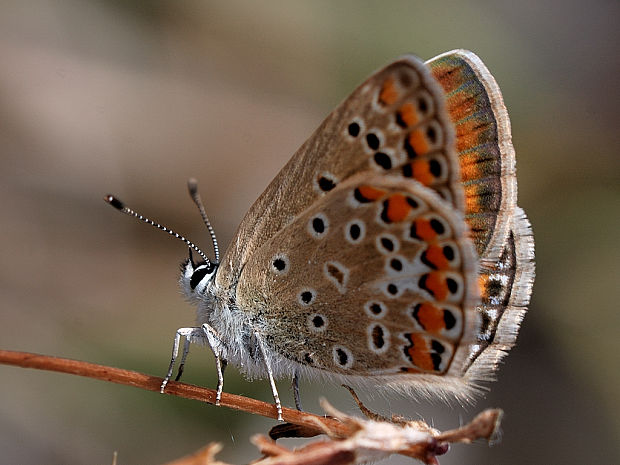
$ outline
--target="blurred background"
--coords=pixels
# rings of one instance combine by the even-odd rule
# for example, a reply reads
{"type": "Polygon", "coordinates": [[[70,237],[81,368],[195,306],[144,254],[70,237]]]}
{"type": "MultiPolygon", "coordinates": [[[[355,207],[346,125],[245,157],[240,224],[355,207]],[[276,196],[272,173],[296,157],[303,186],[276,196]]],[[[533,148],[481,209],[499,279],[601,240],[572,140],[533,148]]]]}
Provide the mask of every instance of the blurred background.
{"type": "MultiPolygon", "coordinates": [[[[133,208],[176,229],[210,251],[208,235],[186,191],[186,178],[195,175],[222,246],[226,247],[244,213],[288,159],[334,107],[370,73],[407,51],[425,59],[454,48],[470,48],[484,60],[500,84],[511,118],[518,163],[520,201],[534,225],[537,253],[537,277],[532,303],[518,342],[486,398],[469,408],[361,394],[372,409],[426,419],[441,429],[454,428],[488,405],[505,409],[503,442],[490,448],[483,444],[453,448],[441,464],[619,463],[620,401],[618,276],[620,215],[618,87],[620,3],[612,1],[569,1],[335,2],[96,0],[1,0],[0,5],[0,257],[0,348],[55,355],[164,375],[175,329],[194,324],[194,309],[182,301],[177,285],[178,265],[187,251],[178,241],[115,212],[101,198],[111,191],[133,208]]],[[[247,439],[275,422],[194,402],[73,376],[0,366],[0,448],[4,464],[110,464],[115,450],[120,465],[162,463],[194,451],[212,440],[225,444],[220,459],[242,464],[258,456],[247,439]]],[[[302,395],[307,409],[319,413],[318,396],[325,396],[342,411],[357,412],[352,400],[342,388],[302,382],[302,395]]],[[[193,349],[184,380],[214,387],[215,374],[209,350],[193,349]]],[[[231,367],[226,380],[226,391],[271,400],[267,382],[246,383],[231,367]]],[[[288,381],[279,382],[285,403],[292,404],[288,381]]],[[[389,463],[410,463],[401,457],[389,463]]]]}

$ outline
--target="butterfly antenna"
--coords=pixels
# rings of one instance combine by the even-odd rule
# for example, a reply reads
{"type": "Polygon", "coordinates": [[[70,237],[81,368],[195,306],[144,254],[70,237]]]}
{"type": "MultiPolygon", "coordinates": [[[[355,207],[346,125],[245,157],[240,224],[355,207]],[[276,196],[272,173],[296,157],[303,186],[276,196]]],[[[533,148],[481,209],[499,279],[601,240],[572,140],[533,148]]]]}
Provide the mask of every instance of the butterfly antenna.
{"type": "Polygon", "coordinates": [[[116,197],[112,195],[107,195],[103,198],[107,203],[123,213],[136,218],[157,228],[173,236],[187,244],[192,249],[197,252],[204,261],[208,267],[211,265],[210,261],[204,252],[203,252],[192,242],[168,228],[141,215],[129,208],[121,201],[116,197]]]}
{"type": "Polygon", "coordinates": [[[188,181],[188,189],[191,197],[194,202],[198,208],[204,223],[208,230],[210,234],[212,241],[214,250],[215,258],[215,262],[219,264],[220,258],[219,248],[215,232],[208,218],[199,193],[198,192],[198,187],[197,180],[191,177],[188,181]]]}

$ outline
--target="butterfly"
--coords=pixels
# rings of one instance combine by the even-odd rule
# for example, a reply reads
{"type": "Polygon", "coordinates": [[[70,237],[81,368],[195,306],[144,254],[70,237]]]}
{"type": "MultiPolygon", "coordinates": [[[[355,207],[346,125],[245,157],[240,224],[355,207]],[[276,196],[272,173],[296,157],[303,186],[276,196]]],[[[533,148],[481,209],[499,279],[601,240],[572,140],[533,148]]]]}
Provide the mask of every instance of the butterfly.
{"type": "Polygon", "coordinates": [[[494,374],[501,359],[514,344],[529,301],[534,278],[534,244],[530,224],[517,203],[515,160],[508,115],[497,83],[481,60],[471,52],[457,49],[424,62],[406,55],[374,73],[331,113],[288,162],[246,214],[221,261],[218,244],[193,180],[189,188],[213,240],[215,260],[211,260],[190,241],[132,211],[113,195],[105,198],[113,206],[175,235],[190,246],[190,257],[183,263],[180,284],[188,300],[197,306],[197,326],[177,330],[169,370],[161,389],[170,381],[182,340],[184,340],[178,380],[192,341],[207,344],[215,355],[218,376],[217,401],[222,397],[224,367],[232,363],[250,378],[269,379],[279,420],[282,413],[275,378],[292,378],[296,405],[301,410],[298,382],[300,377],[314,377],[411,395],[454,397],[468,402],[494,374]],[[192,248],[201,256],[195,261],[192,248]]]}

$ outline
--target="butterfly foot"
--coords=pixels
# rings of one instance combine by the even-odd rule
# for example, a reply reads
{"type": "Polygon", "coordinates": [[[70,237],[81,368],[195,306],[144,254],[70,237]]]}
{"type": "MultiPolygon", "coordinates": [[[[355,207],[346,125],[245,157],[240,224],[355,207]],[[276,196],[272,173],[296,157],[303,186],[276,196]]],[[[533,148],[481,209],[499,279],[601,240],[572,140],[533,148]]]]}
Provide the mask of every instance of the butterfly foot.
{"type": "Polygon", "coordinates": [[[168,378],[165,378],[162,383],[160,387],[160,393],[163,394],[164,394],[165,388],[169,380],[168,378]]]}
{"type": "Polygon", "coordinates": [[[220,406],[221,402],[221,398],[223,390],[223,378],[219,379],[218,378],[218,382],[216,390],[215,406],[220,406]]]}
{"type": "Polygon", "coordinates": [[[216,390],[216,394],[215,405],[220,407],[222,393],[223,391],[224,373],[227,366],[227,360],[223,359],[216,355],[216,367],[218,379],[216,390]]]}

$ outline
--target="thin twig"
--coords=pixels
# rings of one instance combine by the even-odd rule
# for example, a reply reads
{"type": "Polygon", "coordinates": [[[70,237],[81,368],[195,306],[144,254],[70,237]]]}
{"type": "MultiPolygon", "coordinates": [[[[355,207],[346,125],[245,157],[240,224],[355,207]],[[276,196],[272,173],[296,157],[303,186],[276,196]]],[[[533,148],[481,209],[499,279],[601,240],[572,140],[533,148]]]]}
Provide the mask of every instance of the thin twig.
{"type": "MultiPolygon", "coordinates": [[[[499,409],[484,411],[471,422],[457,429],[442,433],[419,421],[405,421],[399,417],[390,421],[370,411],[357,399],[359,405],[371,420],[364,420],[349,416],[337,410],[323,400],[320,405],[331,416],[319,416],[286,408],[282,410],[283,420],[301,427],[308,433],[327,434],[330,439],[311,443],[295,451],[291,451],[262,436],[256,436],[253,440],[266,457],[254,463],[262,465],[291,465],[312,463],[316,465],[327,465],[335,463],[353,465],[386,457],[395,453],[418,459],[429,465],[438,465],[437,456],[447,453],[450,442],[469,443],[478,439],[490,440],[496,435],[502,413],[499,409]]],[[[22,352],[0,350],[0,364],[67,373],[159,392],[163,379],[136,372],[68,359],[22,352]]],[[[223,393],[219,405],[275,419],[277,415],[276,407],[272,404],[241,396],[223,393]]],[[[170,382],[165,389],[167,394],[214,404],[216,397],[215,390],[177,382],[170,382]]],[[[212,465],[227,465],[214,459],[221,446],[213,444],[195,454],[178,460],[168,465],[196,465],[200,463],[212,465]]]]}
{"type": "MultiPolygon", "coordinates": [[[[351,427],[354,433],[344,439],[320,439],[291,450],[262,435],[255,435],[250,439],[258,448],[263,457],[251,463],[251,465],[335,465],[360,465],[369,461],[378,461],[394,454],[401,454],[421,461],[427,465],[439,465],[438,457],[448,452],[450,442],[471,442],[477,439],[488,439],[496,430],[501,411],[497,410],[488,410],[477,416],[472,422],[457,429],[444,433],[451,439],[447,443],[439,439],[443,435],[427,426],[422,428],[418,421],[405,424],[398,422],[355,418],[338,411],[322,399],[321,404],[326,412],[351,427]]],[[[216,460],[217,444],[213,445],[193,456],[189,456],[181,461],[170,462],[166,465],[228,465],[216,460]],[[202,462],[197,462],[196,457],[201,454],[202,462]]]]}
{"type": "MultiPolygon", "coordinates": [[[[155,392],[159,392],[163,379],[137,372],[82,361],[23,352],[0,350],[0,363],[8,365],[72,374],[135,387],[155,392]]],[[[339,437],[348,437],[351,433],[348,427],[338,420],[283,407],[283,419],[287,422],[303,426],[309,429],[317,429],[317,421],[328,426],[330,431],[339,437]]],[[[275,406],[262,401],[228,393],[222,393],[220,405],[229,408],[276,419],[277,413],[275,406]]],[[[166,387],[165,393],[179,397],[201,401],[215,405],[216,390],[184,383],[171,381],[166,387]]]]}

